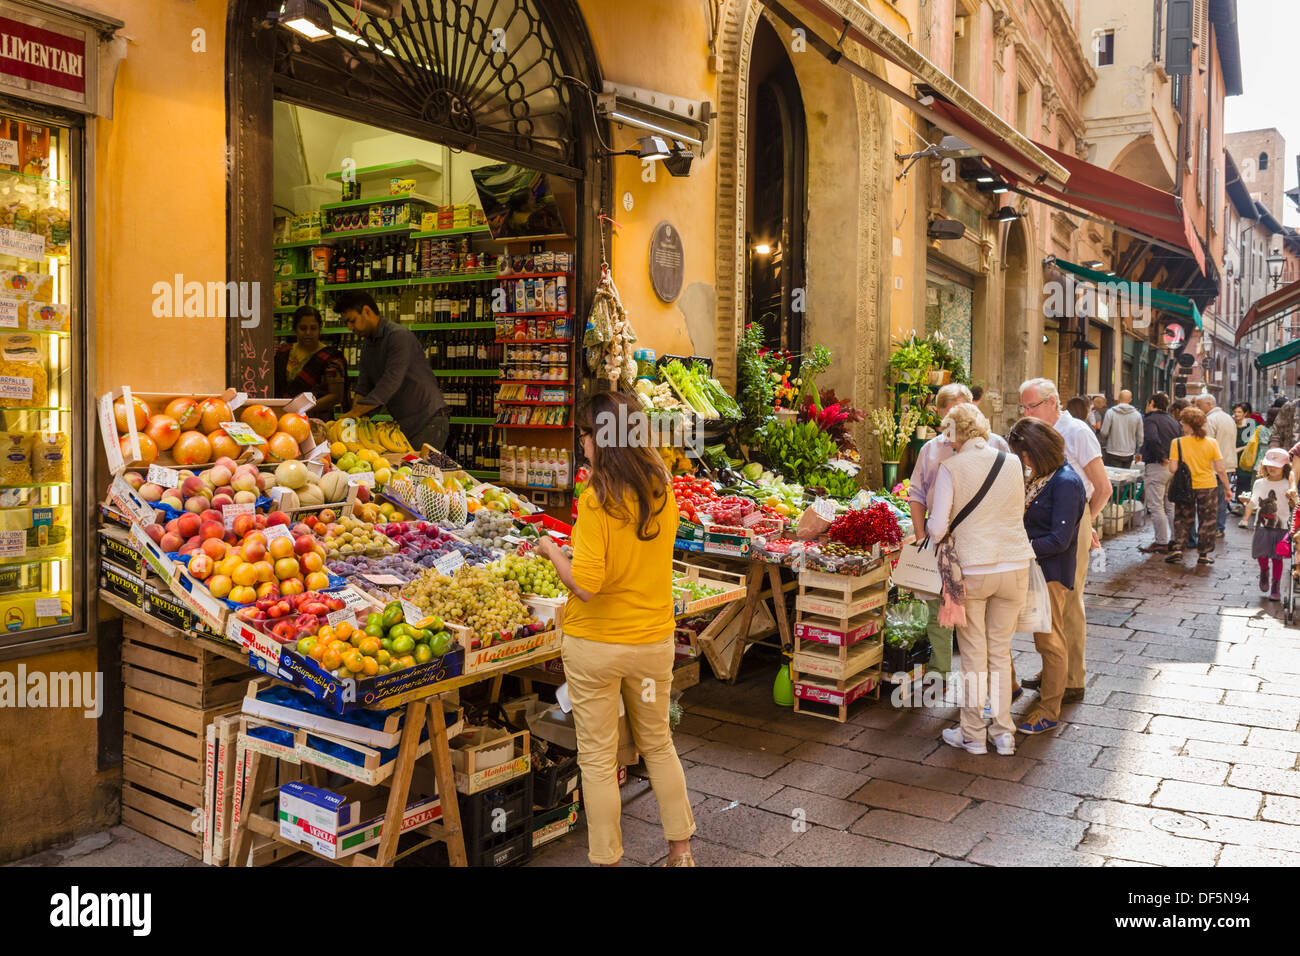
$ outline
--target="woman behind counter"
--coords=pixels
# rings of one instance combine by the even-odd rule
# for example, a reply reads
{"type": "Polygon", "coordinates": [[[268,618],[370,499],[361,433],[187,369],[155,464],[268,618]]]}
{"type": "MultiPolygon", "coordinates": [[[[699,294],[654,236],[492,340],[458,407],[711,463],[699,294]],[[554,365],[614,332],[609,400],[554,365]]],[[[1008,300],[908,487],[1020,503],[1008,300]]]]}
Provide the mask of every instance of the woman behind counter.
{"type": "Polygon", "coordinates": [[[274,359],[275,396],[292,397],[304,392],[311,392],[318,400],[310,412],[313,417],[328,417],[337,408],[349,408],[347,393],[347,367],[342,352],[336,348],[323,345],[320,339],[321,315],[313,306],[302,306],[293,315],[293,326],[296,338],[294,342],[280,345],[274,359]]]}

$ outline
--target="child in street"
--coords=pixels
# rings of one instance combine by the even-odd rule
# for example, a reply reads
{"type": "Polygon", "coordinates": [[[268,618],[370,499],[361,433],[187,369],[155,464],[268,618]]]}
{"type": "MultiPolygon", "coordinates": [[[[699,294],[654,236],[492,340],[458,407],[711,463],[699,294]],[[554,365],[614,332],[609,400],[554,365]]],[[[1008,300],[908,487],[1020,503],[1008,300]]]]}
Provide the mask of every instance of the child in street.
{"type": "Polygon", "coordinates": [[[1284,561],[1278,553],[1278,544],[1286,539],[1287,531],[1291,526],[1292,508],[1289,497],[1290,460],[1286,451],[1277,448],[1268,450],[1263,462],[1263,475],[1254,482],[1244,521],[1248,522],[1253,514],[1258,515],[1252,545],[1252,555],[1258,562],[1260,570],[1259,586],[1262,593],[1268,593],[1271,600],[1280,600],[1280,582],[1284,561]]]}

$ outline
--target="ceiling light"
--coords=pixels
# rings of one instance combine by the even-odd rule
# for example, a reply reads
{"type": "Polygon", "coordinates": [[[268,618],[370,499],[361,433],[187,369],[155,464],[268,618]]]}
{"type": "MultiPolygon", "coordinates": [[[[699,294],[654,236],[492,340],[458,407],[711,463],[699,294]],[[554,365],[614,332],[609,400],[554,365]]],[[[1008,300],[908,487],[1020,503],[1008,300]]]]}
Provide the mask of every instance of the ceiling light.
{"type": "Polygon", "coordinates": [[[333,36],[332,19],[322,0],[284,0],[279,19],[282,24],[311,42],[333,36]]]}
{"type": "Polygon", "coordinates": [[[767,243],[760,243],[754,246],[754,252],[759,255],[768,255],[771,251],[771,246],[767,243]]]}
{"type": "Polygon", "coordinates": [[[1082,263],[1084,267],[1094,270],[1094,271],[1101,270],[1104,265],[1102,261],[1093,259],[1082,263]]]}
{"type": "Polygon", "coordinates": [[[994,176],[990,175],[982,175],[975,178],[975,182],[980,183],[991,183],[996,181],[994,176]]]}
{"type": "Polygon", "coordinates": [[[1003,182],[994,180],[987,182],[977,181],[977,188],[980,193],[1002,194],[1009,191],[1009,186],[1003,182]]]}

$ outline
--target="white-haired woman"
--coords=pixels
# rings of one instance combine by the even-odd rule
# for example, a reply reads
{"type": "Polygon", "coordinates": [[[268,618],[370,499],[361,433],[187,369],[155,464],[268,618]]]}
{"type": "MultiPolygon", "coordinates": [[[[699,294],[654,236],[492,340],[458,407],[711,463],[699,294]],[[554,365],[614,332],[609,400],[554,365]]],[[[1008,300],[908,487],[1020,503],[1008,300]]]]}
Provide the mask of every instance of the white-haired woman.
{"type": "Polygon", "coordinates": [[[988,736],[999,754],[1014,754],[1014,726],[1010,713],[1012,686],[1011,638],[1026,597],[1030,563],[1035,555],[1021,521],[1007,521],[1007,515],[1023,515],[1025,489],[1019,461],[989,444],[990,423],[974,404],[962,403],[950,409],[941,426],[956,453],[940,465],[929,505],[927,531],[933,541],[940,541],[950,532],[960,570],[960,579],[944,574],[943,614],[954,621],[963,678],[963,703],[959,728],[943,730],[943,741],[977,755],[986,753],[988,736]],[[992,726],[986,729],[981,708],[987,694],[993,715],[992,726]]]}

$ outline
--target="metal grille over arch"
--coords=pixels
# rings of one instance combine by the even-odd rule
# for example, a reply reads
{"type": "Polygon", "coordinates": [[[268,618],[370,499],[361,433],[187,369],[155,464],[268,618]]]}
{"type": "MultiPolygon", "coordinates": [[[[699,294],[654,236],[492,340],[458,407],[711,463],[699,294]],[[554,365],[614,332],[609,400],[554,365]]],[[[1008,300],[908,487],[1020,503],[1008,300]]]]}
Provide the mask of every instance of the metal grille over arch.
{"type": "Polygon", "coordinates": [[[577,110],[584,95],[562,77],[584,75],[580,63],[568,64],[564,47],[570,33],[552,10],[568,4],[544,4],[537,0],[473,0],[451,3],[441,0],[404,0],[401,16],[391,20],[357,11],[352,0],[325,0],[338,31],[347,34],[310,43],[285,30],[277,30],[274,57],[277,89],[291,97],[327,89],[338,90],[354,110],[371,111],[376,118],[396,116],[454,146],[516,159],[569,176],[581,176],[584,158],[577,155],[577,110]]]}

